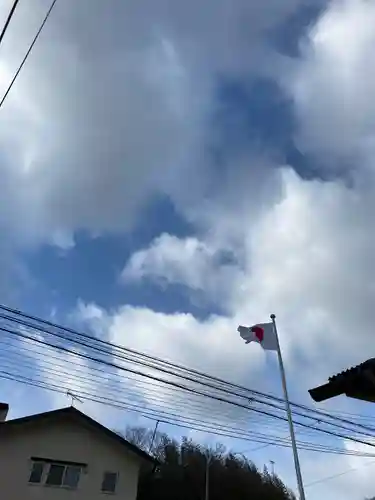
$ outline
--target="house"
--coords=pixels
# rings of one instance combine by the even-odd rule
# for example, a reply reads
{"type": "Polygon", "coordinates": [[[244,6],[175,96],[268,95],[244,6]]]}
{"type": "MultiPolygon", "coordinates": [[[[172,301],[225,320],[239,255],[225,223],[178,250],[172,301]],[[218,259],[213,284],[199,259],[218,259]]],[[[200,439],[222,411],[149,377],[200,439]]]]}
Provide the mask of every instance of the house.
{"type": "Polygon", "coordinates": [[[9,405],[0,403],[0,500],[55,500],[73,499],[82,500],[104,500],[108,494],[123,500],[136,500],[138,479],[141,466],[149,467],[151,472],[156,460],[117,434],[73,407],[69,407],[16,419],[6,420],[9,405]]]}

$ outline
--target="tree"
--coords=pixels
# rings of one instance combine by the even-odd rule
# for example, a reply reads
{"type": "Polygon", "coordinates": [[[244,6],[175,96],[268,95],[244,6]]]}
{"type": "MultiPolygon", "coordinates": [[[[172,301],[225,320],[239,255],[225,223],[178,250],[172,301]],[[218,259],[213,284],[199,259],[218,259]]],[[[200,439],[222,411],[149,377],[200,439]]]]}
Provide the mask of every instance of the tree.
{"type": "MultiPolygon", "coordinates": [[[[254,464],[243,456],[239,457],[227,451],[223,445],[218,445],[214,448],[208,448],[194,442],[190,439],[184,438],[181,444],[161,433],[155,433],[152,452],[161,464],[152,475],[149,470],[141,472],[138,494],[138,500],[203,500],[205,496],[205,487],[207,460],[209,460],[209,500],[295,500],[295,496],[276,475],[270,475],[267,470],[262,474],[254,464]]],[[[141,428],[128,428],[124,437],[145,451],[149,452],[154,432],[141,428]]]]}

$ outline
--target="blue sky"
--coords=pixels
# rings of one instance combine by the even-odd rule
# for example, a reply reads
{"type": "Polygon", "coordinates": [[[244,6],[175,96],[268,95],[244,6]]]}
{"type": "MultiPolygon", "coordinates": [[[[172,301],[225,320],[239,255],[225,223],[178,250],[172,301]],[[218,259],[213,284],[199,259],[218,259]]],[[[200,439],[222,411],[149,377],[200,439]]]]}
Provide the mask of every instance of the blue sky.
{"type": "MultiPolygon", "coordinates": [[[[375,72],[371,55],[375,47],[373,28],[375,6],[363,0],[295,0],[258,2],[246,0],[200,1],[116,0],[110,6],[98,0],[60,1],[10,95],[0,111],[0,171],[3,188],[0,203],[0,298],[3,303],[92,332],[100,332],[110,340],[262,390],[280,394],[276,361],[253,346],[244,347],[236,335],[237,324],[266,321],[272,311],[277,313],[292,399],[311,404],[306,391],[332,374],[364,360],[371,354],[375,277],[373,266],[375,239],[372,232],[375,194],[375,72]]],[[[36,5],[21,2],[0,52],[0,91],[4,91],[48,7],[48,0],[32,0],[36,5]]],[[[66,404],[66,400],[40,390],[4,384],[4,399],[10,400],[13,417],[66,404]]],[[[375,493],[370,467],[361,472],[361,490],[356,489],[357,475],[349,474],[310,489],[308,498],[360,498],[375,493]]],[[[306,483],[325,477],[328,465],[333,474],[365,464],[365,459],[336,457],[318,462],[311,455],[301,454],[306,483]]],[[[249,456],[261,466],[274,459],[283,478],[294,486],[293,466],[290,453],[269,448],[249,456]]],[[[84,403],[84,409],[114,427],[123,423],[123,413],[84,403]]],[[[325,407],[369,414],[373,407],[340,399],[325,407]]],[[[5,19],[11,2],[7,0],[0,5],[0,19],[5,19]]],[[[239,451],[253,448],[246,443],[228,443],[239,451]]],[[[42,370],[35,356],[35,371],[42,370]]]]}
{"type": "MultiPolygon", "coordinates": [[[[68,251],[46,245],[37,249],[26,256],[28,268],[32,270],[38,292],[37,297],[48,304],[48,295],[55,294],[59,305],[64,312],[73,309],[79,299],[89,302],[95,302],[103,307],[110,308],[117,307],[124,303],[142,306],[146,305],[158,310],[169,312],[177,311],[191,306],[182,291],[174,290],[170,292],[166,290],[168,296],[167,300],[160,296],[160,291],[151,284],[144,286],[127,286],[121,283],[119,278],[125,262],[135,250],[147,245],[163,231],[183,237],[193,234],[193,230],[186,221],[179,217],[168,199],[159,199],[151,201],[149,206],[145,208],[142,220],[129,234],[100,236],[93,238],[84,231],[76,235],[74,247],[68,251]]],[[[49,314],[48,308],[43,314],[49,314]]]]}

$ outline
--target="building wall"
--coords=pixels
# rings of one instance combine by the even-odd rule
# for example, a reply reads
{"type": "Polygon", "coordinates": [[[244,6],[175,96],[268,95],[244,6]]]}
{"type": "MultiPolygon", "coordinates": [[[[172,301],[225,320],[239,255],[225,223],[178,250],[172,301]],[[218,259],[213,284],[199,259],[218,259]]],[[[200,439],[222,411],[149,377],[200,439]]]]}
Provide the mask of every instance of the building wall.
{"type": "Polygon", "coordinates": [[[6,432],[0,432],[0,500],[65,500],[69,499],[90,500],[107,500],[109,496],[123,500],[136,500],[140,458],[109,437],[101,434],[88,427],[79,425],[69,417],[65,417],[63,421],[56,422],[30,423],[8,428],[6,432]],[[59,487],[28,483],[32,463],[31,456],[71,462],[86,463],[88,468],[81,474],[77,490],[66,489],[59,487]],[[101,493],[102,474],[107,471],[120,473],[115,494],[101,493]]]}

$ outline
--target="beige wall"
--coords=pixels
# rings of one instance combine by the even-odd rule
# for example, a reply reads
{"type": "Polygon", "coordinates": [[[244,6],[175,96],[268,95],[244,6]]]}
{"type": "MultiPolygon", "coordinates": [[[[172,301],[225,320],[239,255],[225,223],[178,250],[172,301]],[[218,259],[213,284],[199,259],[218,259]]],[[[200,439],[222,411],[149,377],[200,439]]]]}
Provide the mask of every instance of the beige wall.
{"type": "Polygon", "coordinates": [[[135,500],[136,496],[140,461],[138,457],[110,438],[85,427],[79,426],[70,419],[66,419],[64,423],[25,424],[8,429],[6,433],[0,431],[0,500],[64,500],[68,499],[91,500],[106,500],[110,497],[125,500],[135,500]],[[32,485],[28,483],[31,465],[30,456],[89,464],[86,473],[82,473],[77,490],[71,490],[41,485],[32,485]],[[116,494],[106,494],[101,492],[101,484],[104,471],[119,472],[119,477],[117,485],[116,494]]]}

